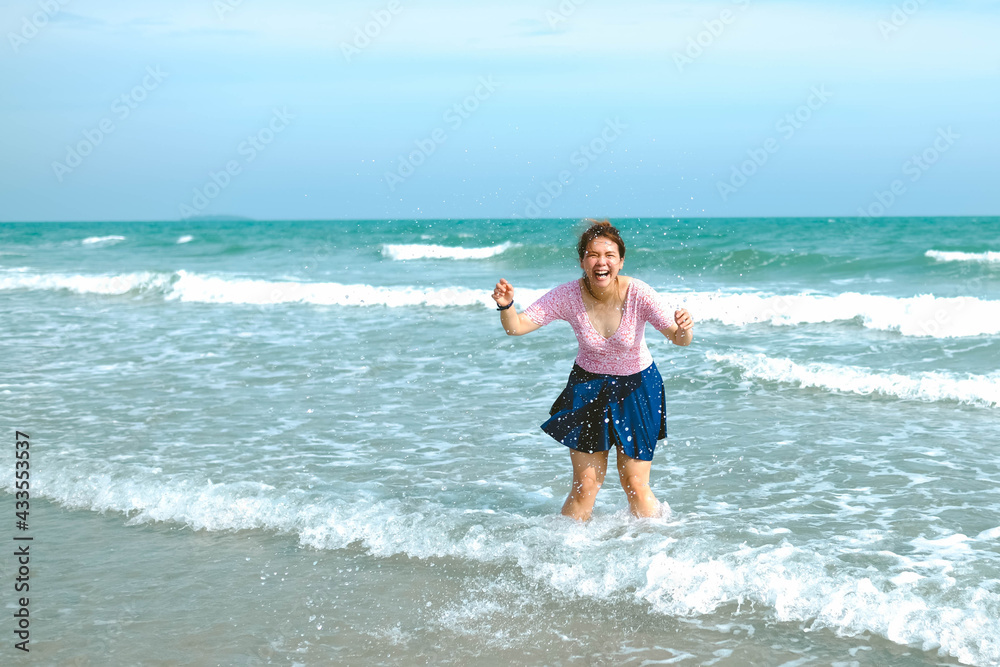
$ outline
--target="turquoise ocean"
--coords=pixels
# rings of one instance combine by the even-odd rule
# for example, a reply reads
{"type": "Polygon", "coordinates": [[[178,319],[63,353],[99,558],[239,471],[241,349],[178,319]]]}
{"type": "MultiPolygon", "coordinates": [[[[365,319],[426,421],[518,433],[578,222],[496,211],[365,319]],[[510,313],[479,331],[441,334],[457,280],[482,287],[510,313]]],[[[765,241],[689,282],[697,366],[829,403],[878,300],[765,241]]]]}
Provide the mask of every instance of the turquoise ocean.
{"type": "Polygon", "coordinates": [[[31,444],[31,654],[13,650],[14,558],[0,557],[1,663],[52,665],[834,665],[1000,665],[1000,218],[820,219],[614,219],[628,246],[623,273],[649,282],[669,308],[686,307],[696,320],[694,344],[677,348],[648,326],[647,341],[667,387],[669,439],[658,446],[650,482],[670,510],[657,520],[632,518],[612,466],[590,523],[575,523],[558,515],[571,478],[568,451],[539,430],[572,367],[577,341],[563,321],[522,337],[505,337],[489,293],[502,276],[514,285],[518,308],[580,273],[574,249],[580,220],[432,220],[273,222],[223,219],[164,223],[12,223],[0,225],[0,418],[7,439],[0,480],[14,545],[14,431],[28,432],[31,444]]]}

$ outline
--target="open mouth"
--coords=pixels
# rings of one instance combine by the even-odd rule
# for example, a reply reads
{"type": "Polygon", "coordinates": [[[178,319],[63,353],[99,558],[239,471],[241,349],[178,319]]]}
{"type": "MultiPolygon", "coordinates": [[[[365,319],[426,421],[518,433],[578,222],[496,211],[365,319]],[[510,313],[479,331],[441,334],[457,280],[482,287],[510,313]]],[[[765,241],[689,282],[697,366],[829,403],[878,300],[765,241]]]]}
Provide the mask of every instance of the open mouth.
{"type": "Polygon", "coordinates": [[[604,270],[594,271],[595,278],[600,279],[604,279],[610,277],[610,271],[604,270]]]}

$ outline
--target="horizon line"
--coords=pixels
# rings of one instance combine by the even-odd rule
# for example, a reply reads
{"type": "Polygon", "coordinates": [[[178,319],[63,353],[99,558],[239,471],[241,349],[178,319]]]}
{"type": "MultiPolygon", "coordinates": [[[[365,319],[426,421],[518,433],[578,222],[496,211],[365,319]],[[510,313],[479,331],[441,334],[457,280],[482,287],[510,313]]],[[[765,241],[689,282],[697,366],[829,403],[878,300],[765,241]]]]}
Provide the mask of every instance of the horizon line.
{"type": "Polygon", "coordinates": [[[776,215],[724,216],[603,216],[536,218],[514,217],[431,217],[343,218],[251,218],[243,216],[213,216],[171,219],[130,219],[42,220],[16,220],[0,221],[0,224],[51,224],[138,223],[169,224],[191,222],[324,222],[449,221],[496,221],[501,222],[524,221],[537,222],[597,219],[620,220],[640,220],[644,219],[667,220],[759,220],[767,219],[776,220],[858,220],[862,221],[897,220],[920,218],[944,218],[957,219],[1000,218],[1000,213],[994,214],[946,214],[924,215],[868,216],[808,215],[804,216],[776,215]]]}

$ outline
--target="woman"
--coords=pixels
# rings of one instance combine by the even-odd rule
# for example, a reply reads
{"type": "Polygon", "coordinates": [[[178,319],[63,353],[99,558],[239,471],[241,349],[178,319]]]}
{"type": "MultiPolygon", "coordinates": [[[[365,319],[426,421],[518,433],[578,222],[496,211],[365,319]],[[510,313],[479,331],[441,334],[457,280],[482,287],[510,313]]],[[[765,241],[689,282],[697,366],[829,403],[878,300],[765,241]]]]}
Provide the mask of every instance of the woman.
{"type": "Polygon", "coordinates": [[[645,322],[649,322],[675,345],[689,346],[693,335],[693,320],[685,309],[676,310],[672,321],[662,307],[655,292],[644,282],[621,275],[626,249],[619,233],[608,221],[594,222],[580,237],[578,248],[583,277],[556,287],[520,313],[513,309],[514,290],[512,284],[501,278],[492,295],[501,313],[501,324],[508,335],[525,335],[556,319],[568,320],[578,339],[579,351],[567,385],[552,407],[549,418],[541,428],[570,449],[573,472],[572,486],[561,513],[580,521],[588,519],[605,476],[609,450],[614,445],[621,484],[628,497],[631,512],[638,517],[659,516],[660,506],[649,486],[649,474],[656,441],[666,437],[665,396],[662,380],[644,341],[645,322]]]}

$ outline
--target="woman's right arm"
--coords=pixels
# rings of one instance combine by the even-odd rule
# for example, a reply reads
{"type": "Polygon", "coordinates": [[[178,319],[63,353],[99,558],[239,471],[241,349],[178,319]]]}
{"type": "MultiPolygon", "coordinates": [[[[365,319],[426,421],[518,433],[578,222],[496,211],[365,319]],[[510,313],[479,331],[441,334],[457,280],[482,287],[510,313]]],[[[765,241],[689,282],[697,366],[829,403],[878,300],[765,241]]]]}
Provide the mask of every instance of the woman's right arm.
{"type": "MultiPolygon", "coordinates": [[[[521,336],[538,329],[541,325],[535,322],[521,313],[517,313],[515,307],[511,307],[500,311],[501,323],[507,335],[521,336]]],[[[499,306],[505,306],[513,302],[514,288],[505,279],[501,279],[496,285],[492,297],[499,306]]]]}

